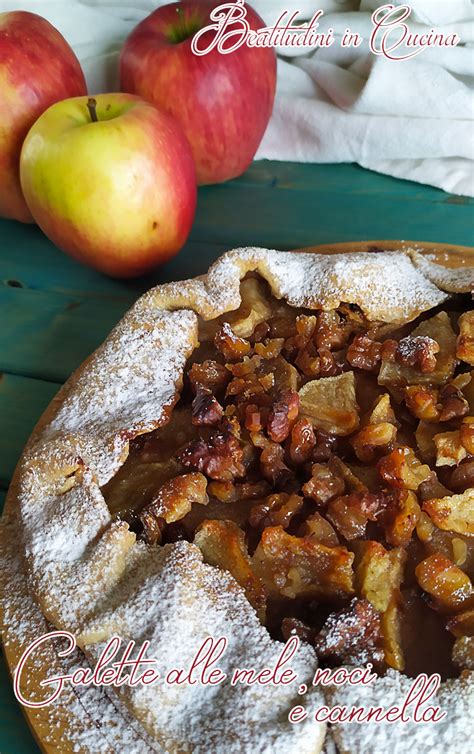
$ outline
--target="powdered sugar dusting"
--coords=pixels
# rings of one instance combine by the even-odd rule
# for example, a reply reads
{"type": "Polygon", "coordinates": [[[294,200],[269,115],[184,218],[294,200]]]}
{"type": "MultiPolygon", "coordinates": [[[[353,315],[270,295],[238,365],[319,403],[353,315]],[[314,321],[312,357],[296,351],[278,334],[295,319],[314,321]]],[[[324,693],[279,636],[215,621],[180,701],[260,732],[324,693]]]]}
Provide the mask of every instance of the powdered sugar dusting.
{"type": "MultiPolygon", "coordinates": [[[[439,263],[440,259],[439,255],[424,255],[415,250],[410,252],[415,265],[423,275],[443,290],[451,292],[474,292],[474,249],[471,253],[473,257],[470,265],[455,267],[443,266],[439,263]]],[[[449,251],[446,254],[446,262],[449,263],[449,251]]]]}
{"type": "MultiPolygon", "coordinates": [[[[229,638],[228,649],[217,665],[230,676],[234,669],[244,667],[260,668],[273,667],[284,646],[272,640],[246,599],[243,591],[227,573],[202,563],[202,555],[194,545],[183,542],[150,550],[138,545],[135,549],[136,562],[130,568],[127,584],[110,597],[111,607],[84,628],[81,641],[103,637],[103,641],[115,633],[123,637],[132,637],[140,643],[150,641],[150,652],[167,669],[189,666],[199,646],[208,636],[229,638]]],[[[324,736],[325,726],[314,722],[293,726],[287,720],[289,709],[299,701],[296,691],[300,683],[310,683],[317,664],[314,650],[305,644],[289,663],[299,678],[288,686],[232,686],[227,682],[215,688],[196,685],[138,687],[132,690],[123,687],[120,692],[135,712],[168,750],[175,751],[186,740],[190,750],[198,754],[238,754],[251,751],[271,754],[310,753],[318,750],[324,736]]],[[[314,705],[324,702],[318,688],[305,695],[305,704],[314,705]]],[[[104,646],[103,642],[85,648],[96,658],[104,646]]]]}
{"type": "Polygon", "coordinates": [[[160,424],[165,408],[173,403],[185,363],[195,344],[197,336],[197,316],[189,311],[164,312],[148,309],[146,317],[141,318],[141,307],[136,306],[128,313],[76,377],[74,389],[65,391],[57,412],[42,436],[43,441],[51,441],[58,437],[71,434],[75,437],[82,460],[93,469],[101,486],[113,475],[124,458],[130,438],[145,431],[150,431],[160,424]]]}
{"type": "MultiPolygon", "coordinates": [[[[60,698],[35,718],[35,729],[41,736],[43,742],[59,752],[70,751],[85,754],[108,754],[112,751],[130,754],[164,754],[162,748],[157,744],[117,698],[107,696],[104,690],[93,687],[72,689],[66,686],[60,698]]],[[[31,595],[22,555],[23,545],[19,533],[17,522],[13,518],[7,521],[5,517],[1,524],[0,571],[3,575],[0,604],[3,624],[2,641],[10,660],[14,655],[17,659],[33,640],[55,629],[45,619],[31,595]]],[[[69,674],[78,666],[87,666],[88,662],[83,654],[78,650],[68,657],[59,658],[56,651],[61,646],[59,642],[54,645],[46,644],[39,648],[29,662],[28,680],[36,676],[36,683],[29,683],[21,688],[25,695],[33,700],[39,699],[37,683],[47,675],[69,674]]]]}
{"type": "Polygon", "coordinates": [[[186,299],[192,298],[194,310],[207,319],[238,307],[240,302],[239,281],[247,272],[256,270],[269,282],[275,297],[286,299],[292,306],[331,309],[343,302],[358,304],[370,319],[385,322],[400,322],[413,319],[419,314],[443,302],[448,297],[416,268],[407,253],[401,252],[360,253],[327,255],[323,254],[282,252],[257,248],[247,247],[227,252],[212,265],[207,276],[182,283],[166,284],[148,293],[157,305],[169,305],[170,299],[174,306],[186,306],[186,299]]]}
{"type": "Polygon", "coordinates": [[[411,319],[421,311],[431,308],[445,300],[446,296],[430,283],[416,270],[408,257],[404,253],[387,252],[378,254],[366,253],[328,256],[319,254],[316,263],[312,254],[301,254],[303,260],[294,259],[291,266],[283,254],[271,260],[281,279],[281,294],[294,306],[312,306],[317,302],[322,301],[321,307],[325,309],[335,308],[342,302],[358,304],[370,319],[391,322],[396,322],[411,319]],[[297,274],[293,274],[293,267],[298,270],[297,274]]]}
{"type": "MultiPolygon", "coordinates": [[[[447,681],[440,688],[438,694],[423,707],[438,706],[447,713],[445,719],[435,724],[418,724],[414,722],[378,723],[370,722],[362,724],[355,723],[337,724],[332,729],[336,741],[341,750],[353,754],[378,754],[389,751],[393,754],[419,753],[430,752],[434,754],[472,754],[472,721],[474,714],[474,674],[466,674],[459,679],[447,681]]],[[[394,705],[400,705],[400,700],[405,699],[414,680],[390,669],[385,676],[369,686],[346,686],[331,690],[329,696],[331,705],[345,705],[349,708],[363,706],[367,709],[373,706],[382,706],[386,709],[394,705]]]]}
{"type": "MultiPolygon", "coordinates": [[[[280,646],[272,642],[232,578],[202,564],[195,548],[183,544],[152,550],[136,542],[125,524],[112,521],[99,487],[109,480],[126,458],[130,438],[159,426],[177,399],[185,363],[197,342],[198,313],[208,320],[240,305],[239,281],[249,271],[257,270],[268,282],[276,298],[286,298],[291,305],[329,309],[342,302],[358,304],[371,320],[402,323],[440,303],[448,297],[402,252],[326,256],[245,248],[228,252],[213,265],[206,277],[157,287],[143,296],[111,333],[107,340],[61,390],[40,430],[33,437],[23,458],[17,482],[24,540],[34,591],[46,615],[59,627],[83,632],[83,638],[100,643],[87,649],[94,656],[111,630],[138,640],[150,637],[152,652],[183,664],[198,636],[223,631],[235,642],[229,660],[245,665],[271,658],[280,646]]],[[[199,693],[179,689],[160,696],[159,690],[141,688],[129,693],[127,701],[135,713],[167,748],[203,752],[236,752],[319,752],[321,734],[315,726],[289,726],[286,717],[292,699],[282,691],[254,688],[234,697],[215,689],[199,687],[199,693]]],[[[299,658],[301,675],[315,669],[315,655],[307,648],[299,658]]]]}

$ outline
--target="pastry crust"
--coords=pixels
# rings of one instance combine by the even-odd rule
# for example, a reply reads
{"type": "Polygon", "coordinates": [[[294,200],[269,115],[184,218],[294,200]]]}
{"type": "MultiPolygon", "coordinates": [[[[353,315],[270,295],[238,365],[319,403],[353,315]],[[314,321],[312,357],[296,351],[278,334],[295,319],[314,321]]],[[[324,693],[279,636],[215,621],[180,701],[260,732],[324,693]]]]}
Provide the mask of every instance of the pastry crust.
{"type": "MultiPolygon", "coordinates": [[[[268,282],[274,296],[298,307],[333,309],[342,302],[358,305],[370,321],[405,323],[445,301],[450,293],[474,290],[474,267],[466,265],[451,267],[438,264],[439,258],[412,248],[377,253],[327,254],[279,252],[247,247],[226,253],[212,265],[208,274],[192,280],[159,286],[142,296],[111,333],[107,340],[68,380],[41,419],[27,445],[15,475],[11,495],[18,508],[32,589],[44,615],[57,627],[74,632],[89,658],[98,657],[105,641],[116,633],[139,642],[150,640],[150,655],[175,659],[175,636],[188,634],[190,643],[178,646],[182,659],[216,628],[232,637],[229,661],[232,666],[269,665],[282,646],[271,640],[231,576],[204,564],[197,547],[184,543],[154,549],[137,542],[125,523],[113,520],[100,490],[127,458],[130,439],[163,425],[179,395],[184,366],[198,341],[198,317],[212,319],[240,305],[239,283],[246,273],[254,270],[268,282]]],[[[198,695],[186,688],[164,694],[161,686],[119,692],[137,717],[168,752],[320,752],[326,730],[322,724],[291,726],[286,719],[289,709],[298,702],[296,690],[276,687],[253,690],[222,687],[217,703],[210,700],[212,692],[200,687],[198,695]]],[[[300,682],[306,682],[317,664],[313,650],[309,646],[299,652],[296,664],[300,682]]],[[[457,752],[470,751],[467,733],[454,725],[457,752]]],[[[342,751],[365,752],[356,735],[350,749],[340,733],[342,751]]],[[[455,695],[473,703],[460,680],[451,684],[455,695]]],[[[415,752],[424,750],[429,740],[417,729],[415,752]]],[[[396,726],[386,733],[392,742],[396,726]]],[[[315,689],[313,703],[318,704],[319,691],[315,689]]]]}

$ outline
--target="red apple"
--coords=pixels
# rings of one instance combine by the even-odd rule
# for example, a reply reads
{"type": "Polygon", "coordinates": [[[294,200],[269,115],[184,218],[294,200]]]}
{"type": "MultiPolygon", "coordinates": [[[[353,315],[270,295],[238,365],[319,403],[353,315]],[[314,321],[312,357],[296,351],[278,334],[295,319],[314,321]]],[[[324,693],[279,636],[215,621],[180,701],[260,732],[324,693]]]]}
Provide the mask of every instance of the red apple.
{"type": "Polygon", "coordinates": [[[86,84],[80,64],[71,48],[62,36],[48,21],[33,13],[21,11],[0,14],[0,216],[32,223],[32,217],[22,195],[19,177],[19,160],[22,143],[29,129],[40,115],[52,104],[65,98],[86,94],[86,84]]]}
{"type": "Polygon", "coordinates": [[[77,259],[115,277],[127,277],[140,274],[175,255],[186,241],[193,221],[197,195],[193,160],[189,145],[178,123],[168,114],[131,94],[100,94],[94,98],[80,97],[57,102],[41,115],[28,133],[21,152],[20,171],[23,193],[33,217],[44,232],[57,246],[77,259]]]}
{"type": "MultiPolygon", "coordinates": [[[[192,37],[201,29],[215,22],[210,19],[210,10],[221,3],[204,3],[197,0],[188,0],[160,7],[138,25],[127,40],[121,54],[120,64],[121,86],[123,91],[137,94],[174,115],[180,122],[192,147],[199,184],[216,183],[238,176],[249,166],[264,134],[273,106],[276,77],[276,57],[273,49],[243,46],[228,54],[222,54],[216,47],[204,56],[194,55],[191,46],[192,37]]],[[[255,30],[266,26],[258,14],[247,5],[247,20],[251,29],[255,30]]],[[[207,42],[217,34],[211,30],[206,33],[207,42]]]]}

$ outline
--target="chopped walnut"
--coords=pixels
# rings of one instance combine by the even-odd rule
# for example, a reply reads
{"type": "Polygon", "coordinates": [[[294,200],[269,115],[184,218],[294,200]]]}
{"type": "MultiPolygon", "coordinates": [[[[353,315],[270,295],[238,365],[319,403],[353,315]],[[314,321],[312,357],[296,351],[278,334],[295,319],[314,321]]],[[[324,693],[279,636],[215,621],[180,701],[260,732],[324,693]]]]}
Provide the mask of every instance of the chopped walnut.
{"type": "Polygon", "coordinates": [[[299,391],[300,401],[300,413],[311,421],[314,427],[335,435],[348,435],[358,428],[359,422],[358,404],[356,400],[354,372],[346,372],[338,376],[323,378],[306,383],[299,391]]]}
{"type": "MultiPolygon", "coordinates": [[[[443,311],[429,319],[422,321],[408,337],[415,342],[414,350],[418,353],[416,366],[411,366],[400,363],[395,353],[395,361],[388,351],[382,355],[382,362],[378,380],[379,384],[387,386],[391,391],[396,387],[421,384],[438,385],[445,384],[453,375],[456,364],[456,336],[452,328],[448,314],[443,311]],[[421,367],[425,358],[423,354],[424,349],[422,346],[420,355],[420,347],[416,348],[416,344],[420,342],[426,346],[428,354],[425,368],[432,366],[432,357],[436,363],[433,371],[422,371],[421,367]],[[439,352],[435,356],[430,346],[430,341],[436,342],[439,347],[439,352]],[[428,338],[428,342],[415,340],[420,337],[428,338]]],[[[405,354],[405,361],[412,361],[410,354],[411,348],[407,346],[401,347],[405,354]]]]}
{"type": "Polygon", "coordinates": [[[343,348],[349,337],[352,327],[348,322],[344,321],[339,313],[334,310],[320,312],[317,316],[317,322],[314,335],[315,342],[318,349],[337,350],[343,348]]]}
{"type": "Polygon", "coordinates": [[[370,662],[376,666],[381,666],[383,659],[383,638],[381,628],[381,618],[379,614],[367,600],[354,598],[347,607],[337,612],[331,613],[316,638],[314,644],[318,658],[326,664],[339,665],[353,664],[360,666],[370,662]]]}
{"type": "Polygon", "coordinates": [[[467,457],[468,453],[461,440],[460,430],[455,430],[450,432],[440,433],[434,435],[433,439],[436,449],[436,466],[456,466],[467,457]]]}
{"type": "Polygon", "coordinates": [[[190,473],[172,478],[161,486],[151,501],[140,512],[139,519],[143,526],[143,537],[150,544],[160,543],[162,526],[159,519],[168,524],[175,522],[183,518],[191,509],[193,503],[199,503],[204,505],[208,504],[207,485],[207,479],[200,473],[190,473]]]}
{"type": "Polygon", "coordinates": [[[381,354],[382,362],[388,361],[391,362],[395,362],[398,350],[398,341],[393,339],[388,339],[383,341],[381,354]]]}
{"type": "Polygon", "coordinates": [[[393,410],[391,406],[390,396],[386,393],[376,398],[367,421],[355,435],[351,439],[351,443],[358,459],[366,463],[373,462],[377,454],[388,452],[389,448],[395,441],[397,433],[397,421],[393,410]]]}
{"type": "Polygon", "coordinates": [[[223,415],[223,408],[209,389],[198,386],[192,405],[192,424],[196,426],[215,426],[219,423],[223,415]]]}
{"type": "Polygon", "coordinates": [[[251,349],[250,343],[246,340],[235,335],[230,325],[225,321],[214,337],[214,343],[216,347],[224,356],[229,361],[236,360],[248,355],[251,349]]]}
{"type": "Polygon", "coordinates": [[[194,363],[189,371],[188,376],[192,386],[196,392],[198,387],[209,389],[214,394],[225,389],[230,379],[230,374],[224,365],[212,360],[207,360],[202,363],[194,363]]]}
{"type": "Polygon", "coordinates": [[[277,493],[268,496],[264,501],[253,506],[250,512],[249,519],[249,523],[252,527],[263,529],[270,526],[281,526],[285,529],[287,529],[293,518],[301,509],[303,502],[303,498],[295,494],[277,493]]]}
{"type": "Polygon", "coordinates": [[[448,531],[452,531],[461,534],[474,535],[474,489],[468,489],[463,494],[452,495],[437,499],[426,500],[423,504],[423,510],[427,513],[438,528],[448,531]]]}
{"type": "Polygon", "coordinates": [[[384,506],[383,512],[381,518],[384,527],[386,539],[389,544],[400,546],[407,546],[420,519],[421,512],[416,495],[412,490],[395,489],[385,495],[384,506]]]}
{"type": "Polygon", "coordinates": [[[356,569],[355,580],[356,590],[380,612],[387,610],[391,601],[399,592],[404,574],[404,566],[406,559],[406,551],[399,547],[387,551],[378,541],[367,541],[364,545],[362,558],[356,569]]]}
{"type": "Polygon", "coordinates": [[[305,496],[310,498],[320,505],[325,505],[332,499],[343,494],[345,490],[345,483],[343,478],[339,475],[327,464],[313,464],[311,472],[312,476],[302,487],[302,491],[305,496]]]}
{"type": "Polygon", "coordinates": [[[244,452],[239,440],[233,432],[231,422],[227,421],[217,430],[212,433],[207,440],[199,439],[190,443],[178,453],[177,459],[184,467],[193,468],[204,473],[212,479],[223,481],[230,481],[236,477],[244,476],[246,469],[244,463],[244,452]]]}
{"type": "Polygon", "coordinates": [[[382,356],[382,344],[373,340],[366,335],[362,334],[357,334],[347,349],[346,359],[351,366],[367,371],[376,372],[380,363],[382,356]]]}
{"type": "Polygon", "coordinates": [[[449,383],[440,389],[421,385],[408,386],[405,390],[405,399],[407,407],[414,416],[422,420],[430,422],[448,421],[465,416],[469,411],[469,404],[460,389],[452,383],[449,383]]]}
{"type": "Polygon", "coordinates": [[[461,424],[459,429],[460,435],[460,439],[461,443],[468,453],[474,455],[474,417],[470,416],[464,418],[461,424]]]}
{"type": "Polygon", "coordinates": [[[256,404],[250,403],[245,406],[245,422],[244,420],[245,428],[250,432],[260,432],[265,425],[268,418],[268,410],[264,411],[256,404]]]}
{"type": "Polygon", "coordinates": [[[256,373],[261,364],[262,358],[256,354],[250,357],[246,356],[240,361],[232,363],[226,363],[225,368],[235,377],[245,377],[256,373]]]}
{"type": "Polygon", "coordinates": [[[353,576],[352,565],[354,555],[343,547],[327,547],[306,537],[297,537],[289,535],[281,526],[267,528],[263,531],[261,540],[253,556],[252,561],[254,570],[263,580],[270,596],[282,596],[291,598],[300,597],[334,598],[346,596],[353,592],[352,580],[353,576]]]}
{"type": "Polygon", "coordinates": [[[280,445],[268,439],[260,433],[251,433],[251,440],[255,447],[262,448],[259,461],[261,471],[265,479],[273,485],[277,487],[282,487],[291,477],[292,473],[284,461],[284,448],[280,445]]]}
{"type": "Polygon", "coordinates": [[[282,349],[284,344],[284,339],[280,338],[273,339],[269,339],[264,343],[259,342],[255,344],[254,350],[256,354],[264,359],[273,359],[280,355],[282,349]]]}
{"type": "Polygon", "coordinates": [[[403,366],[412,367],[424,374],[432,373],[436,368],[436,354],[439,353],[440,347],[436,340],[426,335],[410,335],[399,341],[398,347],[395,356],[396,361],[403,366]]]}
{"type": "Polygon", "coordinates": [[[234,502],[238,499],[237,486],[231,481],[213,481],[208,483],[208,494],[221,502],[229,503],[230,502],[234,502]]]}
{"type": "Polygon", "coordinates": [[[300,536],[308,537],[319,543],[326,545],[328,547],[335,547],[339,545],[339,540],[335,530],[329,522],[318,512],[313,512],[301,526],[298,532],[299,537],[300,536]]]}
{"type": "Polygon", "coordinates": [[[311,458],[313,450],[316,444],[316,437],[311,423],[308,418],[302,417],[295,422],[291,430],[291,439],[289,449],[290,460],[295,464],[302,464],[307,462],[311,458]]]}
{"type": "Polygon", "coordinates": [[[243,532],[234,522],[227,520],[206,520],[199,527],[195,534],[194,543],[201,551],[205,561],[211,565],[227,570],[244,589],[248,600],[255,609],[261,621],[264,622],[266,605],[266,595],[264,586],[261,580],[253,571],[245,543],[245,536],[243,532]]]}
{"type": "Polygon", "coordinates": [[[295,355],[300,350],[306,348],[312,339],[316,327],[317,319],[315,315],[306,315],[302,314],[297,316],[295,322],[295,333],[285,341],[285,351],[289,354],[295,355]]]}
{"type": "Polygon", "coordinates": [[[342,373],[344,368],[342,363],[340,363],[332,352],[328,349],[324,348],[319,348],[320,370],[320,377],[330,377],[338,375],[342,373]]]}
{"type": "Polygon", "coordinates": [[[474,601],[474,589],[468,576],[446,556],[438,552],[420,562],[415,569],[415,574],[421,588],[434,598],[435,606],[444,611],[456,611],[470,607],[474,601]]]}
{"type": "Polygon", "coordinates": [[[459,359],[471,365],[474,365],[474,311],[464,312],[458,319],[459,329],[459,335],[457,341],[456,354],[459,359]]]}
{"type": "Polygon", "coordinates": [[[360,538],[364,536],[368,520],[375,521],[380,507],[381,500],[379,496],[367,492],[365,493],[354,493],[337,497],[329,503],[327,511],[327,517],[341,535],[348,541],[360,538]]]}
{"type": "Polygon", "coordinates": [[[298,415],[299,407],[299,396],[297,392],[290,390],[283,390],[278,396],[269,413],[267,425],[267,432],[271,440],[278,443],[282,443],[287,438],[294,423],[298,415]]]}
{"type": "Polygon", "coordinates": [[[244,500],[264,497],[270,493],[271,489],[265,479],[254,482],[235,483],[231,481],[224,482],[220,481],[213,481],[208,484],[208,494],[221,502],[236,502],[240,500],[244,500]]]}
{"type": "Polygon", "coordinates": [[[307,377],[316,378],[321,375],[321,359],[314,343],[310,343],[305,348],[300,349],[295,359],[295,364],[302,373],[307,377]]]}
{"type": "Polygon", "coordinates": [[[375,459],[377,451],[384,452],[395,442],[397,434],[397,427],[390,423],[386,422],[382,422],[377,424],[369,424],[361,428],[351,439],[351,443],[358,459],[366,463],[370,463],[375,459]]]}
{"type": "Polygon", "coordinates": [[[337,436],[326,432],[322,430],[317,430],[315,434],[316,440],[316,444],[313,450],[312,456],[312,460],[316,462],[328,461],[337,448],[337,436]]]}
{"type": "MultiPolygon", "coordinates": [[[[241,283],[241,307],[198,325],[199,346],[188,364],[182,395],[168,425],[131,442],[129,481],[122,510],[142,521],[145,541],[164,544],[193,539],[208,563],[227,570],[241,586],[263,622],[269,598],[268,630],[274,635],[297,635],[316,646],[319,656],[328,663],[373,661],[381,672],[387,667],[404,670],[401,622],[405,642],[408,632],[416,632],[416,642],[430,643],[447,626],[456,639],[453,660],[462,668],[471,663],[474,641],[474,589],[469,579],[473,567],[474,503],[474,377],[458,359],[474,362],[474,311],[460,317],[456,352],[455,314],[451,311],[417,319],[419,324],[368,322],[359,307],[343,304],[332,311],[299,312],[283,301],[270,300],[269,286],[251,273],[241,283]],[[436,611],[426,619],[426,602],[436,611]]],[[[417,645],[407,655],[408,674],[418,668],[417,645]]],[[[449,644],[439,647],[441,673],[447,670],[449,644]]]]}
{"type": "Polygon", "coordinates": [[[383,480],[393,487],[412,490],[417,490],[420,484],[430,477],[431,471],[428,465],[423,465],[416,457],[412,448],[402,446],[395,449],[390,453],[379,461],[378,466],[379,472],[383,480]]]}
{"type": "Polygon", "coordinates": [[[413,415],[421,420],[428,422],[435,422],[439,421],[441,410],[439,403],[439,393],[437,389],[424,385],[413,385],[405,387],[405,401],[409,410],[413,415]]]}
{"type": "Polygon", "coordinates": [[[248,372],[240,377],[234,377],[227,387],[226,394],[226,398],[233,396],[237,396],[240,401],[250,401],[254,402],[272,387],[273,381],[269,375],[260,376],[254,372],[248,372]]]}

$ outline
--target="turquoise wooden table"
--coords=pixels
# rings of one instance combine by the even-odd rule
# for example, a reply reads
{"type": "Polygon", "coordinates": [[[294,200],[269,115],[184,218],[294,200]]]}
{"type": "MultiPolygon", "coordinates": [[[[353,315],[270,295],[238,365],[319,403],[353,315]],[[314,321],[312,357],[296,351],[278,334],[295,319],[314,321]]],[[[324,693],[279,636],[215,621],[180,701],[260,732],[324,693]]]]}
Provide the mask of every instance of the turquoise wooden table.
{"type": "MultiPolygon", "coordinates": [[[[334,242],[373,239],[407,239],[474,246],[474,200],[449,195],[436,189],[375,174],[353,165],[301,165],[263,161],[256,163],[239,179],[220,186],[200,189],[196,219],[189,242],[177,258],[147,277],[128,282],[112,280],[78,264],[58,251],[36,227],[0,220],[0,504],[3,499],[17,459],[36,420],[66,378],[100,342],[140,293],[158,282],[181,279],[204,272],[212,261],[225,249],[243,245],[256,245],[284,249],[334,242]]],[[[3,663],[0,668],[0,754],[31,754],[38,751],[11,691],[6,669],[3,663]]]]}

